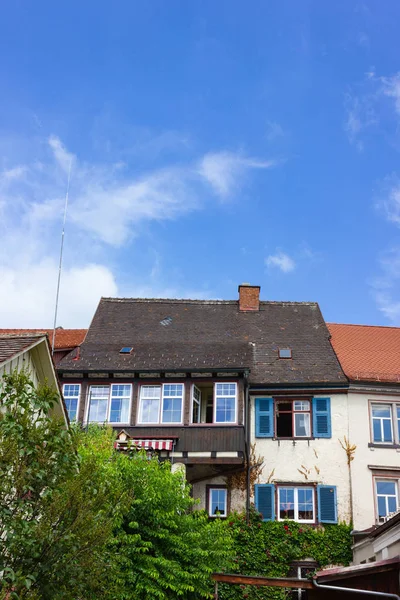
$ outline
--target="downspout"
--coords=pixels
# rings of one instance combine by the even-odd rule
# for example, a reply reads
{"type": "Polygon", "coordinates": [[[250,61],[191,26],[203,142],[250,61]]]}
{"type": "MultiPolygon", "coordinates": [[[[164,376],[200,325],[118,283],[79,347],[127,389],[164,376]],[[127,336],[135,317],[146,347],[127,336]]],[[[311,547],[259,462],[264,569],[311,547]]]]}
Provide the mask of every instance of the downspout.
{"type": "Polygon", "coordinates": [[[245,458],[247,470],[246,477],[246,522],[249,523],[250,509],[250,481],[251,483],[250,475],[251,471],[250,458],[250,411],[249,386],[248,378],[249,374],[247,370],[244,375],[244,389],[245,411],[245,458]]]}
{"type": "Polygon", "coordinates": [[[343,587],[320,584],[314,579],[312,584],[317,588],[322,590],[331,591],[344,592],[363,595],[370,595],[379,598],[389,598],[395,600],[400,600],[400,598],[397,594],[375,591],[360,589],[349,588],[343,587]]]}

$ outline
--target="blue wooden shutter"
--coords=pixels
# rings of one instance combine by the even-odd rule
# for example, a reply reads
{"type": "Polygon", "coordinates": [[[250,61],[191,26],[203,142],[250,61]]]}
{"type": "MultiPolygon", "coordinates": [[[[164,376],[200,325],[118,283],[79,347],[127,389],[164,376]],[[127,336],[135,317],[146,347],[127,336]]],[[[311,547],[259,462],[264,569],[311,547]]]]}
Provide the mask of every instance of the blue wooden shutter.
{"type": "Polygon", "coordinates": [[[255,398],[255,413],[256,425],[255,429],[256,433],[256,437],[273,437],[274,433],[274,419],[273,408],[274,404],[272,398],[255,398]]]}
{"type": "Polygon", "coordinates": [[[313,398],[313,433],[314,437],[319,438],[331,438],[331,407],[330,398],[313,398]]]}
{"type": "Polygon", "coordinates": [[[275,485],[271,484],[255,484],[255,506],[258,511],[262,514],[263,521],[269,521],[275,519],[275,485]]]}
{"type": "Polygon", "coordinates": [[[319,522],[324,523],[338,523],[337,514],[337,499],[336,486],[322,485],[317,485],[318,505],[318,518],[319,522]]]}

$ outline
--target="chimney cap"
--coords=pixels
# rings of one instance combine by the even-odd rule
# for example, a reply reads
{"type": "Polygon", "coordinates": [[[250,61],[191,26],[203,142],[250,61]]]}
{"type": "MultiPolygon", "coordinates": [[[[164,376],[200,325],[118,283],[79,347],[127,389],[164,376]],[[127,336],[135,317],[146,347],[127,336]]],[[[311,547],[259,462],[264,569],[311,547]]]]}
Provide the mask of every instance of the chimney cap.
{"type": "Polygon", "coordinates": [[[239,284],[238,289],[239,292],[241,287],[246,287],[255,288],[260,290],[260,286],[249,284],[251,283],[245,282],[241,284],[239,284]]]}

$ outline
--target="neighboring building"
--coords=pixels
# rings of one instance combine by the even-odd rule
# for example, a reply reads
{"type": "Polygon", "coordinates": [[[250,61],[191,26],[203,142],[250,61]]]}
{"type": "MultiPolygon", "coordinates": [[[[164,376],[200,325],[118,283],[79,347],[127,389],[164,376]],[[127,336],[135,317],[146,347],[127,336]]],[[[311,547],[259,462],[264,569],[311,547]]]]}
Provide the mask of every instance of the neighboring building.
{"type": "Polygon", "coordinates": [[[377,527],[373,527],[368,530],[362,531],[353,531],[353,537],[354,541],[353,548],[353,560],[354,564],[361,564],[394,558],[400,556],[400,512],[398,512],[385,522],[377,527]]]}
{"type": "Polygon", "coordinates": [[[331,342],[349,382],[347,398],[348,408],[348,430],[347,437],[350,447],[354,446],[350,463],[351,475],[353,523],[356,530],[364,530],[376,523],[382,523],[400,508],[400,328],[356,325],[328,324],[332,336],[331,342]]]}
{"type": "MultiPolygon", "coordinates": [[[[56,366],[60,360],[83,342],[87,331],[86,329],[64,329],[61,327],[57,327],[55,333],[54,352],[53,359],[56,366]]],[[[53,343],[53,329],[0,329],[0,335],[7,334],[43,334],[48,336],[51,348],[53,343]]]]}
{"type": "Polygon", "coordinates": [[[158,300],[102,298],[84,342],[59,363],[58,368],[71,418],[84,422],[108,422],[117,430],[119,447],[125,448],[128,442],[159,452],[161,458],[185,465],[187,478],[193,486],[193,492],[211,516],[246,507],[246,486],[233,487],[229,476],[242,474],[246,483],[246,459],[250,453],[250,441],[257,442],[256,452],[264,455],[264,471],[254,499],[266,518],[280,515],[279,508],[287,507],[285,515],[306,522],[337,522],[336,496],[343,507],[338,513],[341,518],[349,518],[349,483],[344,452],[338,448],[337,435],[342,434],[342,418],[346,419],[345,393],[347,381],[329,342],[329,334],[317,303],[259,302],[259,286],[241,285],[238,301],[158,300]],[[339,457],[339,467],[328,466],[334,448],[339,457]],[[311,472],[301,476],[297,470],[306,468],[311,472]],[[253,430],[257,412],[257,433],[253,430]]]}
{"type": "Polygon", "coordinates": [[[36,333],[22,334],[8,334],[0,333],[0,378],[5,374],[15,371],[19,372],[23,370],[27,373],[35,386],[46,384],[53,388],[58,393],[59,401],[53,408],[53,412],[56,416],[60,416],[64,419],[67,427],[69,423],[67,413],[60,390],[57,376],[52,358],[48,339],[46,335],[36,333]]]}

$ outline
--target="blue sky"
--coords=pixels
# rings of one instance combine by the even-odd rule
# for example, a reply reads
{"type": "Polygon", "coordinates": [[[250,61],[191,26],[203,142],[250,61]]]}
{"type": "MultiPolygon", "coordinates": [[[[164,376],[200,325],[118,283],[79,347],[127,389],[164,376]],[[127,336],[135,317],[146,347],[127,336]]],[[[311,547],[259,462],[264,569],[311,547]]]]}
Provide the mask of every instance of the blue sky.
{"type": "Polygon", "coordinates": [[[260,285],[263,300],[319,301],[326,321],[400,325],[400,43],[398,33],[400,5],[396,0],[342,0],[327,2],[209,0],[77,1],[59,2],[25,0],[2,5],[0,24],[0,269],[1,277],[0,320],[3,327],[52,326],[62,218],[69,164],[72,168],[58,324],[67,327],[87,327],[100,296],[237,298],[237,285],[244,281],[260,285]]]}

